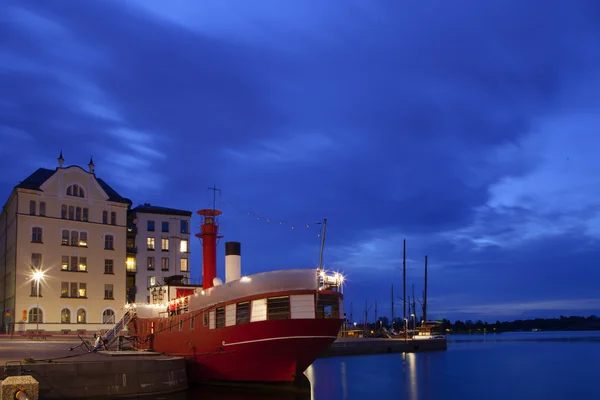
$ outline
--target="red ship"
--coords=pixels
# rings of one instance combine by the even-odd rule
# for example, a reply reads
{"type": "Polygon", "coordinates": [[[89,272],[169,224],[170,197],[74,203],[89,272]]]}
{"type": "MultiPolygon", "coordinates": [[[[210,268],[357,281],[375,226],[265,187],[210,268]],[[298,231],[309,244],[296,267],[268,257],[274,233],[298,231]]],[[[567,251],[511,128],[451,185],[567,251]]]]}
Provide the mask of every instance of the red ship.
{"type": "MultiPolygon", "coordinates": [[[[185,358],[188,362],[188,380],[193,383],[213,382],[217,381],[254,383],[294,382],[304,378],[303,373],[337,337],[343,321],[343,299],[342,290],[343,278],[340,274],[324,272],[321,265],[315,269],[280,270],[245,276],[241,275],[241,246],[239,242],[225,242],[225,283],[216,276],[216,247],[219,236],[217,219],[221,212],[213,209],[198,210],[203,219],[201,232],[197,234],[203,245],[203,285],[195,287],[171,280],[165,285],[151,288],[153,305],[129,305],[131,319],[128,323],[128,334],[138,338],[138,347],[185,358]]],[[[323,225],[321,255],[325,230],[323,225]]]]}

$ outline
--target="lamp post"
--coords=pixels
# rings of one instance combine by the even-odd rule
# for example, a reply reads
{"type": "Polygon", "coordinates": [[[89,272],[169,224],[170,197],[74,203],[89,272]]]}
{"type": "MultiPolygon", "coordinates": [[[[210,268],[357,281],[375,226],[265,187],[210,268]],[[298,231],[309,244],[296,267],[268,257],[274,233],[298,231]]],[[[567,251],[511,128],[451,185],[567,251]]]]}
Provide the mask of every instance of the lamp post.
{"type": "Polygon", "coordinates": [[[39,300],[40,282],[44,275],[42,271],[38,270],[33,274],[33,278],[36,282],[36,297],[37,301],[36,316],[36,331],[39,331],[39,323],[40,315],[39,300]]]}

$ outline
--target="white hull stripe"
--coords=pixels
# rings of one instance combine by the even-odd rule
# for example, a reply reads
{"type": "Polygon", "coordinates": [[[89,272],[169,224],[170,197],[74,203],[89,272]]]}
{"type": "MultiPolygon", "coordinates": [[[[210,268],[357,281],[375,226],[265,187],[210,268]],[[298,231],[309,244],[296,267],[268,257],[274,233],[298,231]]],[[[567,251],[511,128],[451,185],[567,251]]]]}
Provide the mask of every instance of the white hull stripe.
{"type": "Polygon", "coordinates": [[[337,336],[289,336],[285,337],[279,337],[260,339],[230,343],[225,343],[225,341],[221,342],[223,346],[232,346],[237,345],[254,343],[270,341],[279,340],[305,339],[337,339],[337,336]]]}

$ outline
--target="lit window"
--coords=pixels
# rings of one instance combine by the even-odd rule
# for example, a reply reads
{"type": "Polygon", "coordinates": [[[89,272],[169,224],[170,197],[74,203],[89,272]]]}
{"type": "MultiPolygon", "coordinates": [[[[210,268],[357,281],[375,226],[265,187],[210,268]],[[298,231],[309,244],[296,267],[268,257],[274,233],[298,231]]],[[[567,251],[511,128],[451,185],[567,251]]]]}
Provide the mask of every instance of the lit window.
{"type": "Polygon", "coordinates": [[[147,239],[147,246],[148,250],[154,250],[155,248],[155,238],[150,237],[148,238],[147,239]]]}
{"type": "Polygon", "coordinates": [[[82,272],[87,271],[87,257],[79,257],[79,268],[78,270],[82,272]]]}
{"type": "Polygon", "coordinates": [[[154,270],[155,268],[155,258],[153,257],[147,257],[147,270],[154,270]]]}
{"type": "Polygon", "coordinates": [[[79,246],[86,247],[87,247],[87,234],[86,232],[82,232],[80,233],[79,242],[79,246]]]}
{"type": "Polygon", "coordinates": [[[184,239],[181,239],[180,246],[180,252],[184,253],[188,252],[188,240],[184,239]]]}
{"type": "Polygon", "coordinates": [[[87,297],[86,283],[79,283],[79,297],[87,297]]]}
{"type": "Polygon", "coordinates": [[[70,323],[70,319],[71,313],[69,309],[65,308],[61,310],[61,323],[70,323]]]}
{"type": "Polygon", "coordinates": [[[161,247],[162,251],[168,251],[169,249],[169,239],[167,238],[162,238],[161,243],[161,247]]]}
{"type": "Polygon", "coordinates": [[[85,310],[80,308],[80,309],[77,310],[77,322],[80,323],[86,323],[86,312],[85,310]]]}
{"type": "Polygon", "coordinates": [[[66,271],[69,269],[69,256],[67,255],[63,255],[62,258],[61,266],[61,270],[66,271]]]}
{"type": "Polygon", "coordinates": [[[61,297],[69,297],[69,282],[61,282],[61,297]]]}
{"type": "Polygon", "coordinates": [[[136,261],[135,257],[129,256],[128,256],[126,260],[126,270],[129,272],[136,272],[136,261]]]}
{"type": "Polygon", "coordinates": [[[189,267],[188,260],[187,258],[181,258],[180,261],[180,271],[183,272],[187,272],[189,271],[189,267]]]}

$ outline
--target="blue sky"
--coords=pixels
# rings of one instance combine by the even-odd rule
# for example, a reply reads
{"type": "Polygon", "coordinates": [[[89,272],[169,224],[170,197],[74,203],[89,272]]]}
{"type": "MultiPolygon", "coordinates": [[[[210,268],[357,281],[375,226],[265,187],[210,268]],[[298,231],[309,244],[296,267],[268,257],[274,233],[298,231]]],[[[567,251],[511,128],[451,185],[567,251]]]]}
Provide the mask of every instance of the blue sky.
{"type": "MultiPolygon", "coordinates": [[[[421,294],[424,254],[430,257],[430,316],[438,318],[504,319],[600,312],[600,201],[600,162],[597,153],[600,143],[600,3],[593,1],[490,1],[304,0],[300,2],[227,0],[170,1],[150,0],[64,2],[19,0],[0,4],[0,197],[7,199],[14,185],[39,167],[54,168],[61,148],[67,164],[85,165],[93,154],[97,175],[133,201],[195,210],[211,204],[207,187],[216,184],[221,190],[222,230],[228,240],[242,241],[242,267],[245,274],[280,268],[315,267],[319,257],[319,228],[303,225],[328,218],[325,266],[347,274],[346,308],[361,316],[366,302],[378,302],[379,315],[390,313],[390,284],[399,292],[402,284],[402,239],[407,239],[408,281],[421,294]],[[248,212],[286,222],[279,224],[256,218],[248,212]]],[[[197,241],[192,247],[192,275],[201,272],[201,247],[197,241]]]]}

